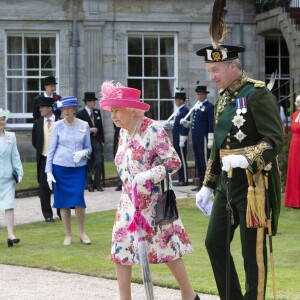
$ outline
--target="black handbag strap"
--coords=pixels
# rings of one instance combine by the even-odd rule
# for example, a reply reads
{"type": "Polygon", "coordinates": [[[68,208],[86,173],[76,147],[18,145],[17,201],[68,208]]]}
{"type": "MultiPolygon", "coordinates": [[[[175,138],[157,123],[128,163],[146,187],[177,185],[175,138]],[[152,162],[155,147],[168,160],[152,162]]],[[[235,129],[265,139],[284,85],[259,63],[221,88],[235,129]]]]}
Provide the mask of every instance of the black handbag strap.
{"type": "MultiPolygon", "coordinates": [[[[166,174],[166,186],[167,186],[166,190],[169,190],[170,188],[170,180],[168,170],[166,165],[163,166],[165,166],[166,174]]],[[[164,182],[164,178],[161,182],[161,190],[163,194],[165,191],[164,182]]]]}

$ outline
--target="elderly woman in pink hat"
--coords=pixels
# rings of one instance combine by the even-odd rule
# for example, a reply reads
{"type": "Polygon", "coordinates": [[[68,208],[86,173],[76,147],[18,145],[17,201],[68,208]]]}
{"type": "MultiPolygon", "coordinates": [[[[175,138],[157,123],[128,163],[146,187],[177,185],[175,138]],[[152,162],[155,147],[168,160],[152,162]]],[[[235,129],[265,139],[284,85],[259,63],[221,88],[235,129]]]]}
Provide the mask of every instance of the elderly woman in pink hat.
{"type": "Polygon", "coordinates": [[[111,81],[105,81],[101,88],[102,98],[100,102],[100,108],[111,112],[111,119],[117,127],[121,127],[118,148],[115,158],[115,163],[122,182],[122,192],[116,215],[112,236],[111,259],[115,264],[120,293],[120,300],[131,299],[131,279],[132,265],[139,264],[138,245],[138,233],[129,232],[127,228],[133,219],[135,210],[133,198],[133,187],[137,185],[139,198],[139,205],[141,213],[151,227],[150,233],[146,235],[146,244],[150,263],[165,263],[172,273],[177,281],[181,291],[182,299],[189,300],[195,300],[200,299],[191,287],[184,264],[181,258],[184,255],[193,251],[190,241],[180,219],[169,225],[155,225],[155,209],[160,192],[160,183],[166,176],[166,168],[169,173],[176,172],[181,166],[181,162],[164,129],[155,121],[144,116],[145,112],[149,110],[149,105],[140,101],[140,91],[136,89],[122,86],[120,83],[116,84],[111,81]],[[146,187],[146,180],[151,180],[152,190],[148,191],[146,187]]]}

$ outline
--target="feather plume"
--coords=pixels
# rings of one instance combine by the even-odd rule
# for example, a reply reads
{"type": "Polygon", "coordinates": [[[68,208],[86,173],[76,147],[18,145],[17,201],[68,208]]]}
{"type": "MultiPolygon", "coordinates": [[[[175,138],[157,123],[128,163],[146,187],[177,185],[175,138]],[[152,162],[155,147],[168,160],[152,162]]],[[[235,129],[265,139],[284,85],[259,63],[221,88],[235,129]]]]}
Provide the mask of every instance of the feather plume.
{"type": "Polygon", "coordinates": [[[124,87],[121,83],[117,83],[115,84],[113,80],[109,81],[108,80],[104,82],[101,87],[101,94],[102,100],[105,99],[118,99],[122,98],[122,91],[119,89],[117,88],[124,87]]]}
{"type": "Polygon", "coordinates": [[[219,43],[223,41],[227,34],[227,26],[225,23],[225,16],[227,12],[226,8],[225,10],[226,4],[226,0],[215,0],[213,8],[212,17],[209,30],[213,47],[214,49],[218,49],[219,43]]]}

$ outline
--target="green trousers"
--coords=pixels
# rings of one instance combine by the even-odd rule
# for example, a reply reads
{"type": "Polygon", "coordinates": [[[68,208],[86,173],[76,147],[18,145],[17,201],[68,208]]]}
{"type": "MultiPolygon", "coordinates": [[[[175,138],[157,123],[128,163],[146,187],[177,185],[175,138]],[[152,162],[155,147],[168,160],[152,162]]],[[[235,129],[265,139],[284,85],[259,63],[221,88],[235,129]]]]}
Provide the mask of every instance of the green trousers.
{"type": "MultiPolygon", "coordinates": [[[[246,173],[244,169],[236,168],[233,172],[231,190],[232,188],[232,199],[231,206],[233,210],[234,220],[234,225],[230,225],[230,241],[232,241],[235,231],[239,225],[240,231],[240,239],[244,263],[245,277],[245,295],[243,295],[238,277],[232,256],[230,254],[230,300],[261,300],[265,299],[265,294],[267,271],[266,229],[262,228],[256,229],[246,227],[247,192],[248,188],[246,173]]],[[[215,192],[215,197],[205,242],[212,266],[217,286],[221,300],[226,300],[226,243],[227,213],[226,207],[227,199],[227,173],[222,171],[215,192]]]]}

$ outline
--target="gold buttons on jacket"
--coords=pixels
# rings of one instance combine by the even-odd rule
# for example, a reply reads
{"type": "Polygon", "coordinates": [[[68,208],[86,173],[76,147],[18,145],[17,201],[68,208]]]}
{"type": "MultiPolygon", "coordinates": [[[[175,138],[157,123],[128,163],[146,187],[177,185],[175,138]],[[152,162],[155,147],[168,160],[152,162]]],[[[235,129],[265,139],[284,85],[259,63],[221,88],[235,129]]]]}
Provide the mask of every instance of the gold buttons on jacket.
{"type": "Polygon", "coordinates": [[[230,146],[228,145],[226,145],[226,149],[230,149],[230,146]]]}
{"type": "Polygon", "coordinates": [[[229,143],[231,141],[230,138],[228,138],[225,140],[229,143]]]}

